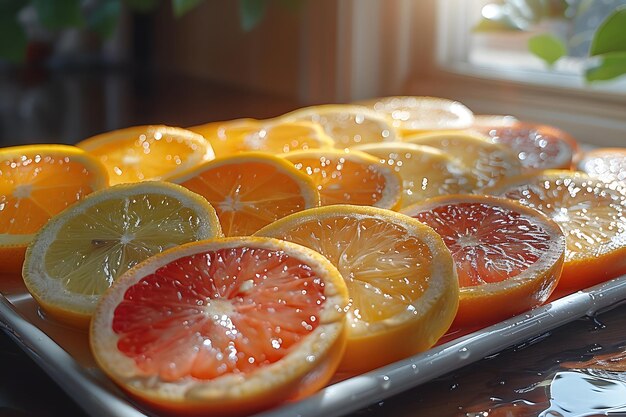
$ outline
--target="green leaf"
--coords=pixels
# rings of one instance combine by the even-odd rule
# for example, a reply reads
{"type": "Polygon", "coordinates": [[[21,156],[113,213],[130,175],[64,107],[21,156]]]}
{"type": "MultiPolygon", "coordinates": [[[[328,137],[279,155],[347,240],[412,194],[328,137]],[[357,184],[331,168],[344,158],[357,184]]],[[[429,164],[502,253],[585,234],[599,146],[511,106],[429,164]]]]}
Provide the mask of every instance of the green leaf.
{"type": "Polygon", "coordinates": [[[540,34],[529,39],[528,46],[530,52],[542,59],[549,65],[551,66],[563,56],[567,54],[567,48],[561,39],[551,34],[540,34]]]}
{"type": "Polygon", "coordinates": [[[595,33],[591,44],[590,55],[594,56],[612,52],[617,52],[626,51],[626,4],[618,8],[601,23],[595,33]]]}
{"type": "Polygon", "coordinates": [[[15,14],[0,14],[0,57],[12,62],[18,63],[23,61],[25,57],[27,42],[26,34],[18,22],[15,14]]]}
{"type": "Polygon", "coordinates": [[[473,27],[472,31],[477,32],[496,32],[505,31],[516,32],[523,31],[526,29],[515,22],[509,19],[490,19],[482,18],[477,25],[473,27]]]}
{"type": "Polygon", "coordinates": [[[83,19],[80,4],[80,0],[33,0],[40,22],[45,27],[52,30],[81,26],[83,23],[83,19]]]}
{"type": "Polygon", "coordinates": [[[108,38],[112,36],[117,26],[121,11],[121,0],[101,0],[94,10],[93,9],[88,17],[88,26],[103,38],[108,38]]]}
{"type": "Polygon", "coordinates": [[[146,13],[151,12],[158,8],[159,4],[160,4],[160,0],[126,0],[127,5],[131,11],[141,13],[146,13]]]}
{"type": "Polygon", "coordinates": [[[244,31],[250,31],[256,27],[263,19],[266,13],[268,5],[268,0],[239,0],[239,6],[240,22],[241,26],[244,31]]]}
{"type": "Polygon", "coordinates": [[[590,82],[596,81],[609,80],[616,78],[622,75],[626,74],[626,52],[614,52],[601,55],[593,59],[591,65],[586,69],[585,76],[586,80],[590,82]]]}
{"type": "Polygon", "coordinates": [[[190,11],[205,0],[172,0],[172,4],[174,15],[178,18],[184,15],[190,11]]]}

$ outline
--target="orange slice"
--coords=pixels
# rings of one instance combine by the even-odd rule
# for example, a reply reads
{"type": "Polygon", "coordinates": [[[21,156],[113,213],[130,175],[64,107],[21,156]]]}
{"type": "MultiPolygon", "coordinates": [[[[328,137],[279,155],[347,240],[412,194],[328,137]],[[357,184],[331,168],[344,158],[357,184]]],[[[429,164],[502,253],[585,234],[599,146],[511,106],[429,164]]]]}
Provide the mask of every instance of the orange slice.
{"type": "Polygon", "coordinates": [[[67,207],[84,198],[87,194],[107,186],[107,174],[105,169],[97,160],[78,148],[64,145],[27,145],[0,149],[0,272],[16,272],[21,270],[26,248],[40,228],[53,216],[67,207]]]}
{"type": "Polygon", "coordinates": [[[281,116],[280,119],[287,121],[312,121],[322,126],[327,135],[333,139],[337,148],[348,148],[355,145],[397,140],[397,134],[391,120],[385,116],[365,107],[352,105],[328,104],[302,108],[281,116]]]}
{"type": "Polygon", "coordinates": [[[308,249],[291,243],[261,238],[231,238],[188,244],[155,256],[127,272],[102,298],[95,313],[90,332],[91,348],[97,363],[120,387],[142,403],[180,415],[247,415],[278,404],[285,400],[301,398],[323,387],[332,376],[344,352],[345,340],[345,308],[348,300],[346,288],[337,270],[322,256],[308,249]]]}
{"type": "Polygon", "coordinates": [[[626,190],[617,183],[607,184],[578,172],[553,170],[547,170],[535,175],[526,175],[510,179],[484,192],[505,196],[517,200],[523,204],[536,209],[551,217],[564,230],[567,245],[564,268],[558,287],[558,291],[569,291],[582,289],[626,273],[626,190]]]}
{"type": "Polygon", "coordinates": [[[460,288],[459,307],[454,326],[459,327],[483,326],[495,323],[536,307],[546,301],[556,287],[563,267],[565,247],[565,237],[557,224],[538,211],[528,208],[513,200],[493,197],[469,195],[458,195],[433,198],[404,209],[402,213],[409,215],[431,227],[439,234],[452,254],[456,265],[460,288]]]}
{"type": "Polygon", "coordinates": [[[447,194],[469,193],[477,188],[477,178],[461,163],[456,159],[435,148],[400,142],[390,142],[362,145],[354,148],[376,157],[383,163],[392,167],[402,177],[403,191],[399,207],[405,207],[429,197],[447,194]]]}
{"type": "Polygon", "coordinates": [[[369,205],[384,208],[395,208],[399,202],[402,191],[402,181],[399,175],[390,167],[381,163],[378,159],[363,152],[355,151],[326,149],[320,150],[299,151],[283,154],[284,158],[294,164],[297,169],[310,176],[319,191],[322,205],[342,204],[369,205]]]}
{"type": "Polygon", "coordinates": [[[213,208],[201,197],[177,185],[157,182],[145,182],[136,184],[122,184],[96,192],[50,219],[27,248],[23,271],[24,284],[49,316],[78,327],[86,327],[100,295],[124,272],[141,261],[168,248],[192,241],[221,236],[219,222],[213,208]]]}
{"type": "Polygon", "coordinates": [[[325,256],[336,266],[346,282],[350,298],[350,307],[348,313],[348,344],[340,369],[346,372],[362,372],[382,366],[428,349],[446,332],[456,313],[458,301],[458,281],[451,256],[440,237],[430,228],[407,216],[383,209],[345,205],[337,205],[307,210],[284,218],[260,230],[256,235],[274,237],[297,243],[315,250],[325,256]]]}
{"type": "Polygon", "coordinates": [[[521,171],[521,164],[516,155],[503,145],[494,143],[479,135],[462,132],[450,131],[416,135],[405,138],[406,142],[422,145],[431,146],[441,150],[445,153],[458,159],[468,167],[477,178],[477,184],[479,188],[490,186],[505,177],[519,175],[521,171]]]}
{"type": "Polygon", "coordinates": [[[292,213],[319,205],[320,197],[311,179],[293,167],[293,165],[282,159],[268,154],[254,153],[246,153],[241,155],[221,158],[209,162],[171,180],[205,197],[216,208],[225,236],[237,236],[250,235],[271,222],[292,213]]]}
{"type": "Polygon", "coordinates": [[[214,157],[213,151],[210,144],[201,136],[188,130],[165,126],[137,126],[104,133],[81,141],[77,145],[99,159],[105,166],[109,174],[110,184],[129,183],[147,180],[159,180],[166,176],[170,176],[182,172],[214,157]]]}
{"type": "Polygon", "coordinates": [[[471,126],[474,118],[472,111],[459,102],[441,98],[416,96],[391,96],[374,99],[358,103],[371,108],[380,113],[390,116],[394,122],[394,126],[401,131],[402,136],[423,132],[445,130],[465,129],[471,126]]]}
{"type": "Polygon", "coordinates": [[[605,182],[609,183],[615,181],[626,181],[626,149],[622,148],[597,148],[584,153],[582,158],[578,164],[578,169],[605,182]]]}
{"type": "Polygon", "coordinates": [[[561,130],[550,126],[518,122],[510,126],[486,126],[474,129],[490,138],[493,142],[503,144],[510,148],[518,157],[524,170],[528,172],[547,169],[567,169],[571,167],[573,158],[578,151],[578,146],[573,137],[561,130]]]}
{"type": "Polygon", "coordinates": [[[280,119],[264,120],[242,119],[225,122],[216,122],[190,128],[191,130],[201,134],[211,143],[217,157],[230,156],[241,152],[252,151],[266,152],[276,154],[299,150],[333,147],[334,141],[327,135],[319,124],[306,121],[287,122],[280,119]]]}

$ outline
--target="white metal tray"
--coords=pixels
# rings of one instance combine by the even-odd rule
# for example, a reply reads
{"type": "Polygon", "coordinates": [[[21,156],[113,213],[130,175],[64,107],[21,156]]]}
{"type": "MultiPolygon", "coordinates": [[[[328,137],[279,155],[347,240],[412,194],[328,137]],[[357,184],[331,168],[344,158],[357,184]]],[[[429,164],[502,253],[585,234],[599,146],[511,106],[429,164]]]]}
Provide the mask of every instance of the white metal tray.
{"type": "MultiPolygon", "coordinates": [[[[330,417],[343,415],[371,405],[509,347],[523,342],[580,317],[593,314],[611,308],[626,299],[626,275],[559,299],[551,303],[495,325],[458,338],[425,352],[376,370],[331,384],[314,395],[301,401],[286,404],[258,415],[264,417],[321,416],[330,417]]],[[[95,416],[128,417],[142,417],[154,415],[133,404],[97,367],[89,351],[86,333],[50,321],[42,317],[35,302],[24,288],[20,279],[0,276],[0,326],[89,414],[95,416]]]]}

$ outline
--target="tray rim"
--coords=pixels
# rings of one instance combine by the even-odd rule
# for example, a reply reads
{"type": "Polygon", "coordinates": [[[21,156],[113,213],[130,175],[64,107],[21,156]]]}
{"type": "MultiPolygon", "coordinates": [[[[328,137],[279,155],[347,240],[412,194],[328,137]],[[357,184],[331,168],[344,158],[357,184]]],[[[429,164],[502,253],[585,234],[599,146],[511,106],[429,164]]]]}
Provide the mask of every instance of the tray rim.
{"type": "MultiPolygon", "coordinates": [[[[321,415],[332,417],[344,415],[378,402],[515,345],[529,340],[583,316],[590,316],[615,307],[626,300],[626,274],[616,278],[566,296],[517,316],[457,338],[418,354],[386,366],[330,385],[307,398],[257,414],[256,417],[313,417],[321,415]]],[[[0,327],[88,414],[94,416],[107,415],[113,417],[145,417],[155,415],[138,408],[120,391],[104,386],[85,368],[43,331],[24,317],[4,295],[0,293],[0,327]]]]}

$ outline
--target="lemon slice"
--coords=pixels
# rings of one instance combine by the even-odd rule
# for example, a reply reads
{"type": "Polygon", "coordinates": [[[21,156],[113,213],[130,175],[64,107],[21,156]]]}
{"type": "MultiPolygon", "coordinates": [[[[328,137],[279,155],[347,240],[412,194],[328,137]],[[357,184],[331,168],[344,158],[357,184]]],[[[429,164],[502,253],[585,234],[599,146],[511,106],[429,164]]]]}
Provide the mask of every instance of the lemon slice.
{"type": "Polygon", "coordinates": [[[135,264],[165,249],[189,242],[221,236],[221,230],[216,213],[206,200],[178,185],[156,182],[119,185],[93,193],[83,200],[55,216],[41,229],[27,249],[23,270],[23,278],[28,289],[47,314],[62,321],[78,326],[86,326],[101,294],[123,273],[135,264]]]}
{"type": "Polygon", "coordinates": [[[402,177],[403,187],[403,193],[399,206],[404,207],[431,197],[447,194],[459,194],[470,193],[477,188],[477,178],[464,164],[440,150],[432,147],[400,142],[389,142],[385,143],[368,144],[355,147],[354,149],[363,151],[376,157],[384,164],[392,167],[402,177]]]}
{"type": "Polygon", "coordinates": [[[345,148],[360,144],[397,140],[397,134],[391,120],[385,116],[365,107],[352,105],[343,105],[334,104],[330,105],[320,105],[299,109],[281,116],[280,119],[287,121],[307,120],[320,124],[328,135],[334,140],[336,148],[345,148]]]}

